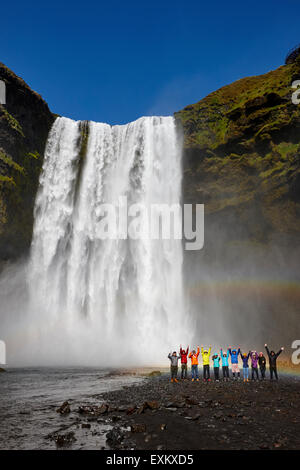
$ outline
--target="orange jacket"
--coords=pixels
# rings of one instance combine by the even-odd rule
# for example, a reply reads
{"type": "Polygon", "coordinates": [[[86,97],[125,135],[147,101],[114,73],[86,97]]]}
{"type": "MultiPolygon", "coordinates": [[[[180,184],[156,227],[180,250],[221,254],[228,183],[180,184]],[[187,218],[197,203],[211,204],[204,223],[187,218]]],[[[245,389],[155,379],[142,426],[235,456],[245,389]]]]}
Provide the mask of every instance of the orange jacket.
{"type": "Polygon", "coordinates": [[[200,351],[198,346],[197,351],[198,352],[194,354],[192,353],[189,354],[189,358],[191,358],[191,365],[198,365],[198,358],[200,351]]]}

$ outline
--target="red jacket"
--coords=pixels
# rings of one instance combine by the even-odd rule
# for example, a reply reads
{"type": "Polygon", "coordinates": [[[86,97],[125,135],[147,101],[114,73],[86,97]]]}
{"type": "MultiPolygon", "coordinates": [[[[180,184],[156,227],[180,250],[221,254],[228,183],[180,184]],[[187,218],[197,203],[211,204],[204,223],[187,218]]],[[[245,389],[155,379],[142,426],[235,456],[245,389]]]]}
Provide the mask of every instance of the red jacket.
{"type": "Polygon", "coordinates": [[[186,351],[181,348],[180,347],[181,363],[183,364],[187,364],[187,359],[189,350],[189,346],[186,351]]]}

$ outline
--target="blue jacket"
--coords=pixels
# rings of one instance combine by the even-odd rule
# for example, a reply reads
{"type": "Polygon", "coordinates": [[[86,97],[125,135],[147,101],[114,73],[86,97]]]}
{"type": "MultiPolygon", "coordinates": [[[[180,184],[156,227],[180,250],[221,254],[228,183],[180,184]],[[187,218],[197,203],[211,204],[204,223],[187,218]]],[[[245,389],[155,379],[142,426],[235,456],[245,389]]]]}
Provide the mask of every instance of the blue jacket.
{"type": "Polygon", "coordinates": [[[250,351],[246,357],[243,356],[241,351],[240,350],[240,355],[243,362],[243,368],[247,368],[249,367],[248,362],[250,354],[250,351]]]}
{"type": "Polygon", "coordinates": [[[214,355],[216,356],[213,356],[213,367],[215,368],[219,368],[220,362],[220,357],[218,355],[214,355]]]}
{"type": "Polygon", "coordinates": [[[238,360],[240,352],[240,347],[238,350],[234,349],[229,349],[229,352],[231,356],[231,363],[234,364],[238,364],[238,360]]]}
{"type": "Polygon", "coordinates": [[[222,361],[222,366],[229,366],[229,350],[228,348],[227,353],[224,357],[223,352],[223,351],[221,348],[220,353],[222,361]]]}

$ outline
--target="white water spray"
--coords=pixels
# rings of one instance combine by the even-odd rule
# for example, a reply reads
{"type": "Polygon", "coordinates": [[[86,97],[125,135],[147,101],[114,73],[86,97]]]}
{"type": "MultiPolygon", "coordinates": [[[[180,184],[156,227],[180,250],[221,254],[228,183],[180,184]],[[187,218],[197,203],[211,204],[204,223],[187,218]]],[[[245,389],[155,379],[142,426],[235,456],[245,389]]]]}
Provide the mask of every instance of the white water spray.
{"type": "Polygon", "coordinates": [[[126,196],[129,204],[179,204],[181,196],[181,141],[176,132],[175,120],[171,117],[145,117],[127,125],[112,127],[106,124],[77,122],[64,118],[57,118],[49,135],[35,208],[35,220],[31,256],[28,269],[29,287],[29,311],[30,329],[28,336],[31,350],[39,362],[55,363],[115,365],[167,363],[166,354],[188,340],[182,281],[182,240],[100,239],[98,233],[100,204],[117,202],[119,196],[126,196]]]}

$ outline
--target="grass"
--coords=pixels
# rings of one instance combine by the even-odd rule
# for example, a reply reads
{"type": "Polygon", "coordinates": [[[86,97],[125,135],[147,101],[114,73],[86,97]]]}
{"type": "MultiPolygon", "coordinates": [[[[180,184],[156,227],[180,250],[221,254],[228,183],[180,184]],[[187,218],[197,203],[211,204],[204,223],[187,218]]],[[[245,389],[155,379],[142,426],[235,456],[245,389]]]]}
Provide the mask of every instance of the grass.
{"type": "Polygon", "coordinates": [[[0,162],[2,162],[7,166],[16,171],[24,175],[25,173],[25,172],[24,168],[17,163],[13,161],[11,157],[7,155],[3,152],[0,149],[0,162]]]}
{"type": "Polygon", "coordinates": [[[23,137],[25,137],[21,126],[17,120],[10,114],[8,112],[6,108],[2,105],[0,105],[0,109],[2,112],[4,116],[4,117],[8,123],[9,126],[17,132],[23,137]]]}

